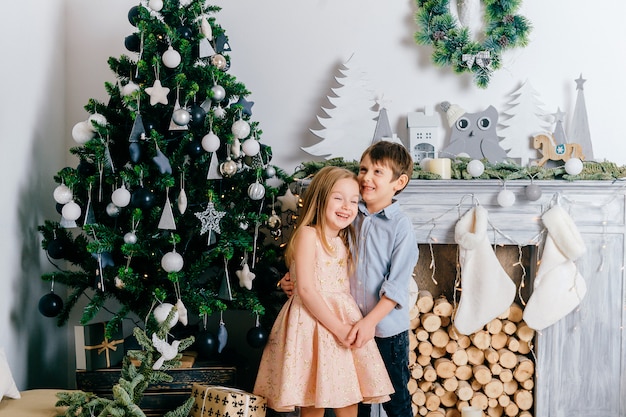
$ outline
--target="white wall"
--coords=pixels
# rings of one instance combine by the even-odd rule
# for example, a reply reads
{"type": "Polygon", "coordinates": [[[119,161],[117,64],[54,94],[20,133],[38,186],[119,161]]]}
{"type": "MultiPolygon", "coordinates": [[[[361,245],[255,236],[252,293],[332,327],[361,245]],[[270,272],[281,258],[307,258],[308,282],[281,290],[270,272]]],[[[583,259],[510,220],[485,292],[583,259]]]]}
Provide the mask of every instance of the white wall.
{"type": "Polygon", "coordinates": [[[67,335],[56,327],[54,320],[43,317],[37,310],[39,298],[50,290],[50,286],[38,278],[49,266],[42,254],[37,226],[57,213],[50,198],[54,183],[52,176],[62,165],[65,157],[63,137],[65,133],[63,119],[65,92],[63,22],[63,3],[59,0],[23,0],[3,5],[0,17],[0,33],[3,54],[0,76],[2,83],[0,114],[0,174],[2,178],[4,198],[0,208],[0,228],[2,235],[0,242],[0,346],[4,347],[19,388],[63,384],[67,382],[68,362],[67,335]]]}
{"type": "MultiPolygon", "coordinates": [[[[231,39],[231,72],[252,91],[253,115],[264,131],[263,142],[274,147],[274,163],[291,172],[301,162],[314,158],[300,149],[320,140],[308,130],[320,127],[317,118],[331,93],[338,67],[355,53],[375,90],[384,94],[392,126],[401,138],[406,138],[406,113],[435,107],[445,99],[472,112],[494,105],[502,113],[514,90],[526,79],[534,86],[549,113],[560,107],[571,118],[576,96],[574,80],[581,74],[588,80],[584,87],[595,158],[626,164],[626,145],[621,140],[622,98],[626,96],[626,54],[622,46],[626,41],[625,4],[620,0],[610,0],[595,8],[582,0],[524,1],[521,11],[534,26],[528,47],[505,53],[503,67],[494,74],[487,90],[476,88],[468,75],[461,76],[431,65],[430,48],[413,43],[415,1],[329,0],[292,1],[288,0],[218,0],[213,3],[224,8],[216,17],[231,39]]],[[[55,215],[51,197],[54,173],[66,164],[67,150],[72,144],[70,128],[87,116],[83,108],[89,98],[106,99],[104,81],[115,81],[107,65],[108,57],[127,53],[122,42],[135,29],[128,23],[127,12],[139,0],[25,0],[3,7],[0,29],[3,40],[3,64],[0,69],[3,88],[0,124],[5,202],[0,208],[0,221],[5,235],[0,244],[0,300],[0,344],[5,346],[20,387],[37,384],[26,365],[29,354],[32,363],[51,365],[61,357],[65,362],[73,349],[66,345],[71,326],[60,331],[37,311],[37,300],[48,288],[36,278],[47,263],[41,261],[36,224],[55,215]]]]}

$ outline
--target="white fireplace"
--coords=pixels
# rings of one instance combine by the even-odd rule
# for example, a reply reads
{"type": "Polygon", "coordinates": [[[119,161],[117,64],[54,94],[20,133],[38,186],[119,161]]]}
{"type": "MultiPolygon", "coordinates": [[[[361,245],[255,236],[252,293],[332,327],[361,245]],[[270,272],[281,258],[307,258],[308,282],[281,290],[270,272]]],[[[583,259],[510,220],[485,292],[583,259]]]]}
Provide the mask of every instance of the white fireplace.
{"type": "MultiPolygon", "coordinates": [[[[626,288],[624,274],[626,223],[626,183],[606,181],[534,181],[542,189],[542,197],[535,201],[529,201],[525,196],[525,188],[531,181],[519,180],[506,182],[506,188],[514,193],[516,200],[511,207],[502,207],[497,202],[497,196],[504,184],[496,180],[412,180],[398,198],[404,210],[412,219],[414,230],[420,244],[446,243],[454,244],[454,228],[460,217],[474,204],[479,204],[488,210],[490,224],[489,234],[492,245],[540,245],[544,236],[541,214],[554,204],[559,204],[568,212],[584,239],[588,251],[576,263],[587,284],[587,294],[577,309],[555,324],[538,333],[535,341],[536,367],[532,415],[539,417],[626,417],[626,336],[623,329],[626,321],[626,288]]],[[[526,279],[526,286],[532,287],[532,267],[526,279]]]]}

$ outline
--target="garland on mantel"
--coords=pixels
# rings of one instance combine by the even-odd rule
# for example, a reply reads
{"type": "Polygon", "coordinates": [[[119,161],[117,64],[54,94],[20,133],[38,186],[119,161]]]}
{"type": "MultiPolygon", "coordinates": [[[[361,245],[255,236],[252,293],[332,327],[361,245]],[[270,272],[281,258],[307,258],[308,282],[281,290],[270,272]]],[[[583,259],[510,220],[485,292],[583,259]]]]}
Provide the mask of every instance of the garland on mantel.
{"type": "Polygon", "coordinates": [[[471,41],[468,27],[458,26],[456,18],[451,15],[449,8],[449,0],[416,0],[417,10],[415,20],[419,27],[414,37],[417,44],[433,45],[432,61],[439,66],[451,66],[456,73],[468,72],[473,73],[476,84],[481,88],[486,88],[492,72],[501,67],[501,53],[507,49],[527,45],[531,26],[528,20],[523,16],[514,14],[521,4],[521,0],[481,0],[484,5],[484,14],[485,31],[481,42],[471,41]]]}
{"type": "MultiPolygon", "coordinates": [[[[483,174],[477,177],[471,176],[467,171],[467,165],[472,159],[459,157],[451,162],[451,180],[495,179],[503,181],[518,180],[565,180],[569,181],[584,180],[602,180],[609,181],[626,178],[626,166],[620,166],[611,162],[583,162],[583,170],[577,175],[567,174],[564,167],[545,168],[537,166],[525,167],[506,162],[494,164],[490,163],[486,160],[482,160],[485,168],[483,174]]],[[[354,161],[350,162],[346,161],[341,158],[335,158],[324,161],[316,161],[303,162],[296,170],[293,176],[295,180],[309,178],[322,168],[329,165],[343,167],[358,175],[359,163],[354,161]]],[[[412,179],[436,180],[442,178],[437,174],[431,173],[422,169],[419,164],[414,164],[412,179]]]]}

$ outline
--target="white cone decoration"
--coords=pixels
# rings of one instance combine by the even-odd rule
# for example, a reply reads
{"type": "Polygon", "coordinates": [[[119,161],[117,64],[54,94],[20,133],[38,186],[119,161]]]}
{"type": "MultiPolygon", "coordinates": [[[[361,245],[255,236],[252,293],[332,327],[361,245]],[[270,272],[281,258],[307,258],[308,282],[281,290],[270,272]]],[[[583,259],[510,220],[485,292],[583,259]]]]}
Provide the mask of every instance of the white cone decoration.
{"type": "Polygon", "coordinates": [[[461,296],[458,308],[454,318],[454,325],[461,334],[468,335],[480,330],[483,326],[507,310],[514,301],[516,290],[515,284],[504,270],[492,249],[487,234],[488,217],[487,210],[480,206],[476,206],[469,210],[457,223],[455,230],[455,240],[459,246],[459,259],[461,267],[461,296]]]}
{"type": "Polygon", "coordinates": [[[559,206],[555,206],[542,215],[542,220],[548,231],[545,242],[541,261],[534,282],[533,291],[524,310],[523,319],[530,328],[537,330],[541,330],[555,323],[567,315],[577,307],[585,296],[587,288],[584,278],[580,274],[574,261],[582,256],[586,250],[584,242],[573,221],[567,212],[559,206]]]}

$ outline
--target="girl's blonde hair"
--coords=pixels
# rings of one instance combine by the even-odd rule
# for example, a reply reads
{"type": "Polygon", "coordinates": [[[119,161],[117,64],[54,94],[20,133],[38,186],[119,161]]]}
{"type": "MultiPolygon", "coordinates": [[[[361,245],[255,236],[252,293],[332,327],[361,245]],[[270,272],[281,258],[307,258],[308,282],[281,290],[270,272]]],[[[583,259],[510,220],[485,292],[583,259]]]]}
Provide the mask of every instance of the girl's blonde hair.
{"type": "MultiPolygon", "coordinates": [[[[289,239],[285,254],[285,260],[288,267],[293,260],[295,248],[293,243],[301,230],[301,226],[310,226],[315,228],[320,239],[326,251],[332,253],[332,248],[323,232],[322,232],[326,225],[325,211],[332,190],[336,182],[343,179],[352,179],[358,183],[357,176],[352,172],[346,169],[332,166],[327,166],[318,171],[306,189],[304,195],[302,208],[296,223],[295,229],[289,239]]],[[[353,224],[341,230],[339,234],[344,244],[348,249],[348,264],[351,269],[353,259],[352,252],[356,247],[356,241],[353,224]]]]}

